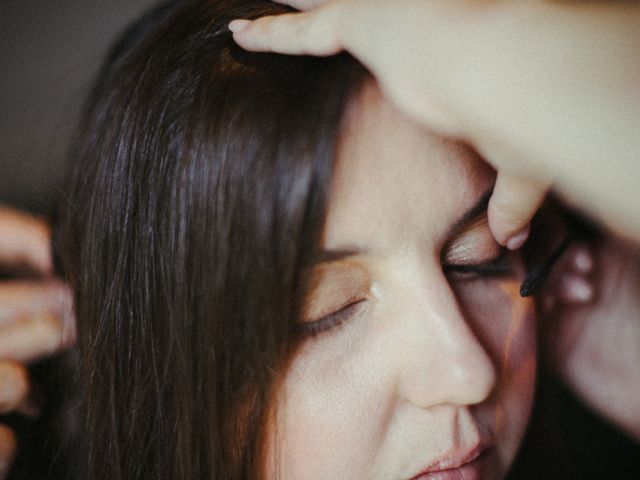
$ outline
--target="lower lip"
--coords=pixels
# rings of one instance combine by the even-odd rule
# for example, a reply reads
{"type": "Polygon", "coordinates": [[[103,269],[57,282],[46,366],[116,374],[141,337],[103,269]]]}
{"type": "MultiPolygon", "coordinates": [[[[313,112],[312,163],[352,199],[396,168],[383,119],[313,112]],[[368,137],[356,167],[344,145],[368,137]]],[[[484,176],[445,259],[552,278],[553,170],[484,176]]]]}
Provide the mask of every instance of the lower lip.
{"type": "Polygon", "coordinates": [[[487,467],[490,455],[490,450],[485,450],[480,456],[473,461],[457,468],[424,473],[412,480],[481,480],[483,477],[487,467]]]}

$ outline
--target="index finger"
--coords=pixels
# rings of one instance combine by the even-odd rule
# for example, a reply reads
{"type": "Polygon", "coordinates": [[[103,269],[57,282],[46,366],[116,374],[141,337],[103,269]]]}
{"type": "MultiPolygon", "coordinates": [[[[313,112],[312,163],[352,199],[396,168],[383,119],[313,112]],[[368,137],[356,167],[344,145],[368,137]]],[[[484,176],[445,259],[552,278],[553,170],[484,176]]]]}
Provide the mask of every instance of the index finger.
{"type": "Polygon", "coordinates": [[[50,274],[53,269],[50,242],[50,229],[46,222],[34,216],[16,211],[8,207],[0,206],[0,265],[21,266],[27,266],[42,274],[50,274]]]}
{"type": "Polygon", "coordinates": [[[519,249],[529,237],[530,222],[540,207],[550,187],[550,183],[530,179],[530,178],[513,175],[501,170],[498,174],[488,209],[489,226],[496,240],[511,250],[519,249]]]}
{"type": "Polygon", "coordinates": [[[277,3],[290,6],[299,10],[304,11],[316,8],[328,2],[328,0],[274,0],[275,3],[277,3]]]}
{"type": "Polygon", "coordinates": [[[266,51],[292,55],[330,56],[338,53],[344,48],[341,44],[339,22],[340,14],[337,8],[328,5],[318,9],[302,13],[291,13],[267,16],[253,20],[239,19],[233,21],[228,25],[237,43],[246,50],[259,52],[266,51]]]}

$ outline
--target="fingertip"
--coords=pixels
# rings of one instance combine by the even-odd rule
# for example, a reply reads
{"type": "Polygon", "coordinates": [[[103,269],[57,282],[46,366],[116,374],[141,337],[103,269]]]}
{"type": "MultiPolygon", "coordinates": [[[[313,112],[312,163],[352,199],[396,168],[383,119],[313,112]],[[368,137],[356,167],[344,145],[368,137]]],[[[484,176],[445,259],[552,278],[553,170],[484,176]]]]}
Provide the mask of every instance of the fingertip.
{"type": "Polygon", "coordinates": [[[529,237],[531,228],[529,215],[522,218],[516,218],[506,213],[494,204],[489,203],[488,218],[489,227],[496,241],[501,245],[510,250],[517,250],[525,244],[529,237]]]}
{"type": "Polygon", "coordinates": [[[330,8],[324,8],[313,12],[289,13],[266,16],[251,20],[237,19],[230,22],[228,26],[233,35],[234,41],[245,50],[252,52],[271,52],[288,55],[300,55],[327,56],[335,54],[341,50],[339,36],[336,32],[336,16],[334,10],[330,8]]]}
{"type": "Polygon", "coordinates": [[[504,245],[508,249],[512,251],[520,249],[524,245],[528,239],[530,234],[530,224],[527,224],[524,228],[514,235],[507,239],[504,245]]]}
{"type": "Polygon", "coordinates": [[[25,402],[30,390],[30,385],[29,376],[27,370],[20,364],[12,362],[2,362],[0,365],[0,414],[5,414],[18,408],[21,404],[25,402]]]}
{"type": "Polygon", "coordinates": [[[251,23],[251,21],[250,20],[242,19],[235,19],[228,24],[228,28],[233,34],[241,32],[247,28],[251,23]]]}
{"type": "Polygon", "coordinates": [[[527,241],[530,231],[530,223],[546,196],[549,185],[528,179],[507,174],[499,171],[488,208],[488,217],[490,229],[498,243],[512,250],[520,248],[527,241]]]}
{"type": "Polygon", "coordinates": [[[77,330],[73,297],[73,292],[71,288],[68,284],[56,280],[50,283],[52,302],[50,306],[50,313],[57,317],[60,324],[60,335],[61,333],[60,348],[65,349],[74,345],[77,338],[77,330]]]}
{"type": "Polygon", "coordinates": [[[42,276],[53,276],[54,268],[50,240],[48,237],[35,237],[24,243],[22,247],[23,251],[21,256],[20,263],[29,266],[42,276]]]}
{"type": "Polygon", "coordinates": [[[42,218],[37,217],[4,207],[0,205],[0,244],[0,262],[17,267],[25,267],[35,270],[38,274],[49,275],[53,272],[53,263],[51,249],[51,228],[42,218]]]}
{"type": "Polygon", "coordinates": [[[60,346],[63,350],[74,346],[77,340],[77,329],[76,320],[75,316],[73,312],[69,312],[64,318],[63,323],[62,333],[61,335],[60,346]]]}
{"type": "Polygon", "coordinates": [[[54,268],[51,241],[51,230],[48,224],[40,221],[37,227],[39,234],[32,237],[32,253],[31,262],[38,270],[42,275],[49,275],[53,273],[54,268]]]}
{"type": "Polygon", "coordinates": [[[250,52],[263,52],[271,50],[268,44],[267,32],[272,22],[272,17],[268,16],[253,20],[241,19],[235,19],[228,24],[228,29],[232,32],[232,36],[237,45],[250,52]]]}
{"type": "Polygon", "coordinates": [[[67,343],[74,343],[75,330],[64,327],[63,320],[57,315],[50,312],[40,312],[28,316],[19,321],[3,327],[2,332],[2,340],[0,344],[0,360],[4,360],[25,363],[31,363],[50,356],[65,348],[67,343]]]}

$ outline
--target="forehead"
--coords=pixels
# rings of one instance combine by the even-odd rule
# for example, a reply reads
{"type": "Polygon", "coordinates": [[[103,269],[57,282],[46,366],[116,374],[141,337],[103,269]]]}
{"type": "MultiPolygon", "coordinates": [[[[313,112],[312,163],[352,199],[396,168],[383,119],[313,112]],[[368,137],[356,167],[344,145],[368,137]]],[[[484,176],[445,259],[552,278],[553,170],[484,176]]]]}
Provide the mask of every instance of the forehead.
{"type": "Polygon", "coordinates": [[[441,236],[463,211],[491,186],[495,173],[470,149],[462,144],[439,136],[419,126],[399,112],[383,97],[375,84],[371,83],[365,86],[357,99],[353,101],[346,115],[338,149],[336,167],[323,243],[325,248],[342,248],[349,247],[372,249],[408,242],[415,238],[426,239],[441,236]]]}

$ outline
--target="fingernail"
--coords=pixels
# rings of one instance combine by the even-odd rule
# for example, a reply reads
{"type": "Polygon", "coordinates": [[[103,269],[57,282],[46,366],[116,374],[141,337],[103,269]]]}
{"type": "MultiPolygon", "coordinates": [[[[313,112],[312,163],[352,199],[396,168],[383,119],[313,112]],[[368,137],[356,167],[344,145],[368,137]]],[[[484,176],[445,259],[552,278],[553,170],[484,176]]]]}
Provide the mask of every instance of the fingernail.
{"type": "Polygon", "coordinates": [[[241,19],[237,19],[235,20],[234,20],[229,23],[228,27],[231,32],[235,33],[239,32],[243,30],[251,23],[249,20],[241,19]]]}
{"type": "Polygon", "coordinates": [[[576,251],[574,258],[574,265],[576,269],[580,272],[585,273],[590,273],[593,269],[594,265],[593,258],[587,247],[583,247],[576,251]]]}
{"type": "Polygon", "coordinates": [[[570,296],[573,301],[582,302],[588,302],[594,297],[594,289],[591,283],[581,277],[572,276],[564,279],[565,287],[567,290],[567,295],[570,296]]]}
{"type": "Polygon", "coordinates": [[[510,250],[516,250],[522,247],[528,238],[530,231],[530,227],[529,224],[526,228],[510,238],[506,243],[506,247],[510,250]]]}

